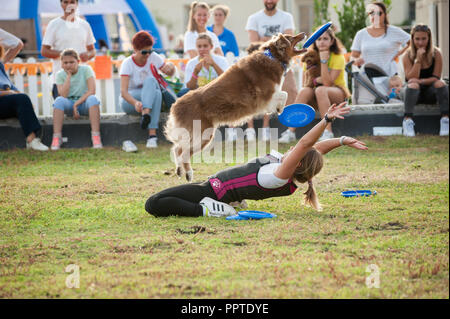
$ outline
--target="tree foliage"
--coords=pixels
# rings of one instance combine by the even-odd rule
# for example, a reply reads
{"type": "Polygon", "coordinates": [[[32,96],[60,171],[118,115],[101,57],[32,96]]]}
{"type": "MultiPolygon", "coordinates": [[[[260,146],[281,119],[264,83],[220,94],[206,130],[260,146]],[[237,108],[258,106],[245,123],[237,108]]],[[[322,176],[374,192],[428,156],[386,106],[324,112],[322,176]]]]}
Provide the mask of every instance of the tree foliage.
{"type": "Polygon", "coordinates": [[[329,5],[329,0],[314,0],[314,27],[313,25],[314,30],[316,29],[330,20],[329,17],[328,11],[329,5]]]}

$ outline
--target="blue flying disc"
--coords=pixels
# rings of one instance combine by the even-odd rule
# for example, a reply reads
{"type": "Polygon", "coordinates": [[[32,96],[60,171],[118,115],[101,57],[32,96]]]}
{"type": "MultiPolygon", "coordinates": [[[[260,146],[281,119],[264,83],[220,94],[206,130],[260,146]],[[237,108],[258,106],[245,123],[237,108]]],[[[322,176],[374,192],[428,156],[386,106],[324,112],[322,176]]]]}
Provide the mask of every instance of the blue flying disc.
{"type": "Polygon", "coordinates": [[[284,125],[288,127],[302,127],[307,125],[313,121],[315,117],[315,110],[310,106],[306,104],[292,104],[285,107],[282,113],[278,117],[280,122],[284,125]]]}
{"type": "Polygon", "coordinates": [[[271,218],[278,217],[274,214],[269,213],[265,212],[252,210],[248,210],[246,211],[242,211],[238,212],[238,216],[243,217],[249,219],[258,219],[271,218]]]}
{"type": "Polygon", "coordinates": [[[341,193],[342,196],[347,198],[350,197],[359,197],[375,195],[378,193],[376,191],[364,190],[357,190],[355,191],[345,191],[341,193]]]}
{"type": "Polygon", "coordinates": [[[327,23],[323,25],[315,32],[311,35],[303,45],[303,48],[307,48],[311,45],[326,31],[327,31],[332,24],[331,20],[330,22],[327,23]]]}
{"type": "Polygon", "coordinates": [[[249,218],[241,216],[237,214],[238,215],[234,215],[226,217],[226,220],[248,220],[249,218]]]}

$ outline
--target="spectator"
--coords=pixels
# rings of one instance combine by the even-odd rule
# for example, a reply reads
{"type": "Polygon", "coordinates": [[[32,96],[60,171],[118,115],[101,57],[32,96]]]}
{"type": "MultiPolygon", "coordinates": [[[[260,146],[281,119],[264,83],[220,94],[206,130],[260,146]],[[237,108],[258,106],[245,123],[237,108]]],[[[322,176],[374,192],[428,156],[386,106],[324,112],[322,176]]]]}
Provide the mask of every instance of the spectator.
{"type": "Polygon", "coordinates": [[[402,58],[406,79],[408,82],[405,94],[405,111],[403,123],[403,134],[406,136],[415,136],[413,116],[414,108],[417,103],[426,103],[433,104],[437,101],[439,105],[441,114],[440,127],[440,136],[449,136],[449,101],[448,86],[441,79],[443,64],[443,58],[439,49],[433,45],[431,31],[429,27],[420,23],[414,27],[411,32],[411,46],[402,58]]]}
{"type": "Polygon", "coordinates": [[[0,46],[2,46],[4,51],[3,63],[7,63],[13,60],[22,49],[24,45],[24,44],[20,39],[4,30],[0,28],[0,46]]]}
{"type": "Polygon", "coordinates": [[[398,73],[395,59],[405,51],[409,44],[409,35],[400,28],[390,25],[385,4],[381,2],[375,2],[367,6],[367,11],[370,18],[370,26],[358,31],[353,41],[351,49],[351,56],[356,65],[360,67],[368,62],[376,65],[383,69],[389,77],[398,73]]]}
{"type": "MultiPolygon", "coordinates": [[[[340,103],[346,100],[350,95],[345,80],[345,58],[343,52],[343,46],[340,40],[335,36],[334,31],[330,28],[312,44],[312,49],[318,52],[320,56],[320,70],[321,76],[315,79],[316,88],[303,87],[300,91],[296,99],[296,103],[317,104],[321,117],[323,118],[330,104],[340,103]]],[[[290,128],[283,133],[279,141],[282,143],[289,143],[295,139],[295,128],[290,128]]],[[[333,138],[332,127],[332,123],[327,123],[327,126],[319,140],[323,140],[333,138]]],[[[306,70],[305,64],[303,69],[306,70]]]]}
{"type": "Polygon", "coordinates": [[[42,43],[41,53],[43,57],[51,58],[53,62],[53,75],[52,79],[54,83],[52,92],[55,99],[58,95],[58,91],[55,82],[55,76],[61,68],[61,52],[67,48],[73,48],[79,55],[82,62],[86,62],[95,57],[96,53],[94,45],[95,41],[92,30],[88,22],[76,16],[76,12],[78,5],[78,0],[60,0],[60,4],[64,12],[63,16],[54,19],[50,21],[47,27],[42,43]]]}
{"type": "Polygon", "coordinates": [[[229,15],[230,9],[225,5],[215,5],[212,10],[214,18],[214,24],[208,27],[207,29],[214,32],[217,36],[219,40],[224,56],[229,52],[233,53],[235,57],[239,57],[239,50],[237,42],[234,33],[230,30],[224,27],[225,21],[229,15]]]}
{"type": "Polygon", "coordinates": [[[37,137],[37,133],[41,130],[41,126],[35,114],[31,100],[27,95],[19,92],[9,78],[5,70],[3,62],[4,52],[4,48],[0,44],[0,119],[14,118],[18,118],[19,122],[26,137],[26,148],[41,151],[47,151],[48,147],[41,143],[41,139],[37,137]]]}
{"type": "Polygon", "coordinates": [[[171,63],[165,63],[164,59],[153,50],[154,39],[147,31],[140,31],[133,36],[132,41],[134,52],[130,57],[126,58],[123,62],[119,73],[121,77],[121,88],[120,105],[125,113],[133,115],[142,115],[140,124],[141,128],[149,130],[149,136],[146,146],[149,148],[157,148],[157,141],[156,131],[160,116],[162,97],[158,82],[152,74],[150,66],[152,64],[164,73],[171,76],[175,73],[175,66],[171,63]]]}
{"type": "Polygon", "coordinates": [[[220,46],[219,40],[216,35],[212,32],[206,29],[206,25],[210,16],[210,9],[208,5],[204,2],[200,2],[194,1],[191,5],[189,16],[189,21],[187,29],[188,29],[184,36],[184,52],[189,54],[189,58],[193,58],[198,55],[196,48],[196,40],[200,32],[201,33],[206,33],[212,38],[214,46],[214,53],[218,55],[224,55],[220,46]]]}
{"type": "Polygon", "coordinates": [[[56,83],[59,95],[54,102],[53,121],[53,136],[51,149],[55,151],[60,149],[62,142],[62,130],[64,114],[72,115],[74,119],[79,119],[80,115],[88,115],[91,123],[91,137],[93,148],[98,149],[102,148],[100,133],[100,102],[95,95],[96,91],[94,72],[90,66],[86,65],[79,65],[80,61],[80,57],[76,51],[72,49],[66,49],[61,54],[61,61],[62,69],[56,75],[56,83]]]}
{"type": "MultiPolygon", "coordinates": [[[[246,27],[249,37],[250,43],[261,41],[264,42],[270,40],[272,36],[278,33],[293,35],[295,27],[292,15],[276,8],[278,0],[263,0],[264,6],[264,10],[261,10],[256,13],[249,16],[246,27]]],[[[294,75],[292,70],[289,70],[286,75],[283,85],[282,90],[288,93],[288,98],[286,104],[288,105],[293,103],[297,94],[297,90],[294,75]]],[[[263,123],[262,138],[263,142],[270,140],[269,115],[264,115],[263,123]]],[[[248,121],[248,127],[245,132],[245,135],[248,141],[253,141],[256,137],[256,133],[254,127],[253,120],[248,121]]]]}

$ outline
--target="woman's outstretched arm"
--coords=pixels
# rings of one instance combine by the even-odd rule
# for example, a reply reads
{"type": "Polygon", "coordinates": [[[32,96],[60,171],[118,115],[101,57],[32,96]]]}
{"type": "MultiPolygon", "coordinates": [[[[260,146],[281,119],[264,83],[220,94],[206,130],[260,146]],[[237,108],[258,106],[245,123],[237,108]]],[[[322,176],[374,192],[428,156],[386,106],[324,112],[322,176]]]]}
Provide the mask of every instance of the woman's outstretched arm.
{"type": "Polygon", "coordinates": [[[347,146],[352,147],[356,149],[362,150],[366,150],[368,149],[365,143],[354,138],[345,136],[341,136],[343,137],[330,139],[323,141],[321,141],[315,144],[314,147],[319,152],[324,155],[336,148],[342,146],[347,146]]]}
{"type": "MultiPolygon", "coordinates": [[[[286,156],[279,168],[274,172],[275,176],[281,179],[287,179],[291,177],[297,167],[299,163],[308,151],[312,148],[324,131],[328,123],[324,117],[321,121],[312,128],[308,133],[304,135],[290,152],[286,156]]],[[[345,105],[348,102],[344,102],[338,105],[334,104],[329,108],[326,116],[330,120],[337,118],[343,119],[343,115],[350,112],[350,107],[345,105]]]]}

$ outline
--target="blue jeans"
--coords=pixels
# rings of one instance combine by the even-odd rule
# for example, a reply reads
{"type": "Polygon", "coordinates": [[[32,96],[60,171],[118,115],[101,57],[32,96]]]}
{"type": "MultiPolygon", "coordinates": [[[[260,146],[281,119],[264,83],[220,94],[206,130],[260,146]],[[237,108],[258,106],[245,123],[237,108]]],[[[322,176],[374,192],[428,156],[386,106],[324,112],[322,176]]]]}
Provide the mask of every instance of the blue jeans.
{"type": "MultiPolygon", "coordinates": [[[[162,95],[157,80],[153,76],[149,76],[144,80],[143,87],[139,89],[129,90],[129,94],[134,98],[139,101],[141,101],[143,105],[143,109],[150,109],[151,121],[148,126],[148,129],[157,129],[159,121],[161,109],[162,99],[162,95]]],[[[127,114],[132,115],[140,115],[136,110],[134,106],[130,104],[121,97],[120,97],[119,101],[123,111],[127,114]]]]}
{"type": "MultiPolygon", "coordinates": [[[[60,110],[64,111],[65,114],[69,116],[73,116],[73,106],[75,102],[75,101],[62,97],[63,96],[58,96],[54,102],[53,107],[60,110]]],[[[85,116],[89,115],[89,109],[93,106],[100,105],[100,101],[98,99],[95,95],[90,95],[86,100],[86,101],[79,105],[77,109],[80,115],[84,115],[85,116]]]]}

